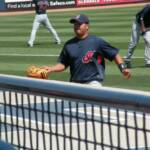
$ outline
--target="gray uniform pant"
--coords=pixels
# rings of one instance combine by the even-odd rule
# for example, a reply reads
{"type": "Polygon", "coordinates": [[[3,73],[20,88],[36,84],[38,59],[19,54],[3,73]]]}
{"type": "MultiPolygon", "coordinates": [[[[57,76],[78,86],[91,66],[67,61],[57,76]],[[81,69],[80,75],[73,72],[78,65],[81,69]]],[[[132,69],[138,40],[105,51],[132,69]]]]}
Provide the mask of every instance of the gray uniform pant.
{"type": "Polygon", "coordinates": [[[47,14],[41,14],[39,15],[37,14],[34,19],[32,30],[28,43],[29,43],[32,47],[36,36],[36,33],[38,29],[40,24],[42,24],[47,28],[50,33],[52,33],[53,36],[56,43],[57,41],[57,43],[61,42],[61,41],[57,33],[50,22],[48,18],[47,14]]]}
{"type": "MultiPolygon", "coordinates": [[[[135,20],[132,25],[132,29],[130,42],[128,48],[127,54],[126,55],[126,59],[131,59],[132,56],[134,52],[134,50],[138,43],[140,38],[141,33],[140,30],[140,26],[135,20]]],[[[145,43],[145,49],[144,56],[145,62],[146,64],[150,64],[150,31],[146,31],[146,32],[143,36],[145,43]]]]}

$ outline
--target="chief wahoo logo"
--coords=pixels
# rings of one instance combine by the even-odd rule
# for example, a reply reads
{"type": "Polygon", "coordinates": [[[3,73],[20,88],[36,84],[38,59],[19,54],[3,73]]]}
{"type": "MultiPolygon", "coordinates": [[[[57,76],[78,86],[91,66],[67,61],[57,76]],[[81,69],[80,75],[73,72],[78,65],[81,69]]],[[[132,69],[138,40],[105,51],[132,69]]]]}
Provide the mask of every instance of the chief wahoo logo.
{"type": "Polygon", "coordinates": [[[94,51],[90,50],[92,51],[88,51],[85,55],[84,57],[83,55],[82,62],[84,63],[88,63],[92,61],[92,58],[94,54],[94,51]]]}

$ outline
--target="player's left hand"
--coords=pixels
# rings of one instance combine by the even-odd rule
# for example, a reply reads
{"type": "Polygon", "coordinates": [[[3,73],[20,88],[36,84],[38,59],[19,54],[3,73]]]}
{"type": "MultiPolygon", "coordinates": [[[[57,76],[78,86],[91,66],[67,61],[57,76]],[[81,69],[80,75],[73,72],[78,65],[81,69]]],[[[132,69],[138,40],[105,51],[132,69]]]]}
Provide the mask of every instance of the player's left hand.
{"type": "Polygon", "coordinates": [[[131,76],[131,71],[127,68],[123,70],[122,73],[128,80],[131,76]]]}

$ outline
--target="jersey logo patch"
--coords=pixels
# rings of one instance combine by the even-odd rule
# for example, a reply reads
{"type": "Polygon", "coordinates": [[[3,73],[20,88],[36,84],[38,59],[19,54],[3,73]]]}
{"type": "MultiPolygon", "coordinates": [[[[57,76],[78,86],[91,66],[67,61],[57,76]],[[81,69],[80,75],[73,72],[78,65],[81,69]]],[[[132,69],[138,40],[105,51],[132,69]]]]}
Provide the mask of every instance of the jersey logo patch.
{"type": "Polygon", "coordinates": [[[94,54],[94,51],[88,51],[84,57],[83,55],[82,62],[84,63],[88,63],[92,61],[92,58],[94,54]]]}

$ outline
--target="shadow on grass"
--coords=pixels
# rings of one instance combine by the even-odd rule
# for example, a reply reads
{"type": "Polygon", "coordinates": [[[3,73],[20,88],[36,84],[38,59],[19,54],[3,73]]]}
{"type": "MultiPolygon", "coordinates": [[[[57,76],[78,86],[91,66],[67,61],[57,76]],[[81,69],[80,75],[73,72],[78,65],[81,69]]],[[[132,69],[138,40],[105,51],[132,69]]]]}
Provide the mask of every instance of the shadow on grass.
{"type": "Polygon", "coordinates": [[[142,68],[149,68],[144,65],[140,65],[134,66],[136,65],[133,66],[132,64],[131,69],[142,68]]]}
{"type": "Polygon", "coordinates": [[[145,65],[144,58],[135,58],[137,59],[132,59],[131,64],[131,69],[135,69],[142,68],[140,69],[144,68],[149,69],[150,67],[149,65],[149,67],[145,65]]]}

